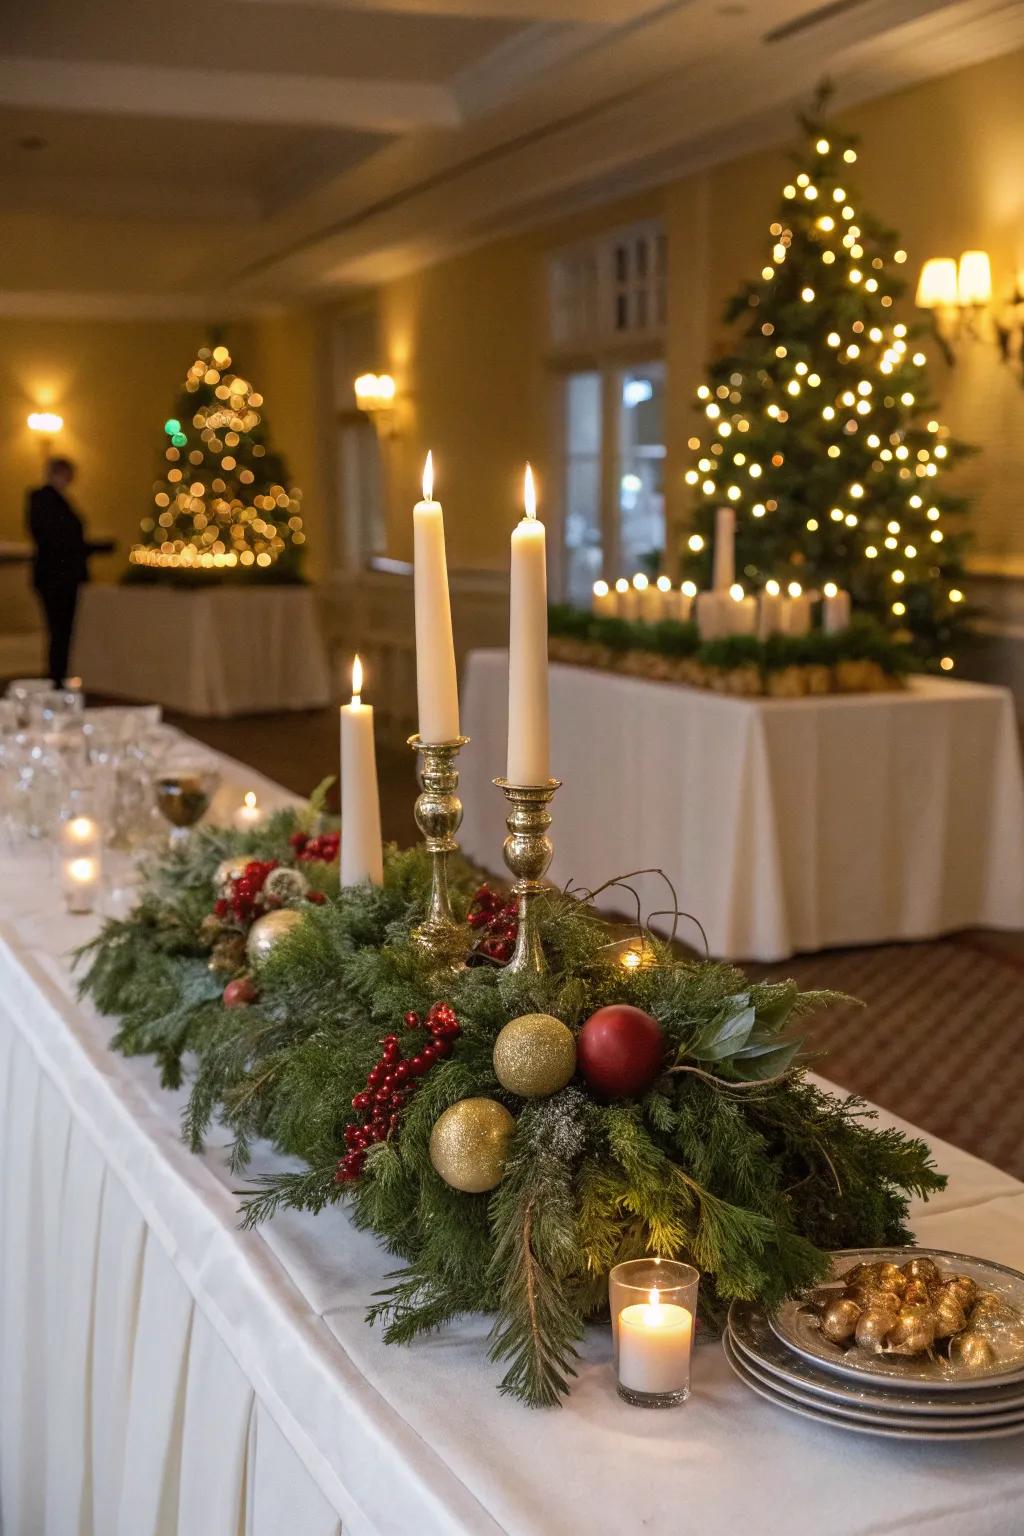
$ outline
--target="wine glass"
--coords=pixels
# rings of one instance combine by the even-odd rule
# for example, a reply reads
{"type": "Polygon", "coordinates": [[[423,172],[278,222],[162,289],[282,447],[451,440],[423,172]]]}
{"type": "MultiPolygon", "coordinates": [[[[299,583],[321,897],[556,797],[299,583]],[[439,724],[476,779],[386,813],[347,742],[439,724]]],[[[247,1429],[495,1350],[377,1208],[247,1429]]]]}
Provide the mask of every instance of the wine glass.
{"type": "Polygon", "coordinates": [[[161,814],[171,825],[170,842],[171,849],[181,847],[188,840],[189,832],[206,814],[220,781],[219,771],[207,761],[184,760],[167,762],[155,775],[154,786],[157,806],[161,814]]]}

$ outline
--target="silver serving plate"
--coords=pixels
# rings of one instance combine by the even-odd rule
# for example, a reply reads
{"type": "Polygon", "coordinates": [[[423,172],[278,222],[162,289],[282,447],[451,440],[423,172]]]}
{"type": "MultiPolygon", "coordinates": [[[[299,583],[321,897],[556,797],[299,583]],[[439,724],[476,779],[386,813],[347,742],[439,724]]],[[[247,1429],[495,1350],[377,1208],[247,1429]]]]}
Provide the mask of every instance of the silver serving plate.
{"type": "Polygon", "coordinates": [[[818,1423],[853,1432],[890,1438],[946,1442],[1002,1438],[1024,1433],[1024,1413],[1015,1422],[994,1424],[982,1418],[960,1424],[944,1426],[934,1420],[908,1419],[902,1423],[888,1422],[886,1417],[854,1416],[850,1412],[809,1397],[805,1400],[786,1395],[774,1385],[754,1374],[727,1335],[723,1339],[723,1350],[730,1367],[743,1383],[770,1403],[818,1423]]]}
{"type": "Polygon", "coordinates": [[[777,1391],[784,1391],[787,1387],[831,1407],[897,1410],[903,1417],[984,1416],[1002,1411],[1024,1413],[1024,1382],[977,1386],[967,1379],[956,1391],[924,1389],[910,1393],[882,1378],[845,1378],[796,1353],[773,1332],[765,1309],[758,1303],[733,1301],[728,1318],[730,1343],[748,1368],[768,1378],[777,1391]]]}
{"type": "Polygon", "coordinates": [[[853,1346],[848,1348],[828,1340],[820,1331],[814,1309],[798,1298],[789,1298],[769,1316],[770,1325],[782,1341],[798,1353],[831,1371],[853,1379],[884,1380],[905,1390],[960,1391],[964,1386],[997,1381],[1024,1381],[1024,1275],[1006,1266],[947,1251],[918,1247],[841,1250],[834,1253],[833,1284],[858,1262],[891,1261],[900,1265],[912,1258],[931,1258],[945,1275],[960,1273],[972,1277],[981,1289],[997,1294],[1021,1317],[1021,1327],[991,1340],[998,1356],[990,1368],[967,1371],[937,1357],[878,1354],[853,1346]]]}

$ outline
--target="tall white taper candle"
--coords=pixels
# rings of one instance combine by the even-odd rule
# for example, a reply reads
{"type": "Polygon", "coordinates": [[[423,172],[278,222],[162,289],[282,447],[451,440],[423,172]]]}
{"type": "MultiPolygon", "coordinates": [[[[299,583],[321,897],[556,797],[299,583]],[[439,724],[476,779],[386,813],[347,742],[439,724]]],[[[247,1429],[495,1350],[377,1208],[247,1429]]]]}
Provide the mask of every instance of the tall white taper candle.
{"type": "Polygon", "coordinates": [[[550,777],[546,555],[546,528],[537,518],[532,470],[527,464],[524,482],[525,515],[511,535],[509,664],[509,721],[506,777],[511,784],[534,786],[545,784],[550,777]]]}
{"type": "Polygon", "coordinates": [[[343,887],[366,882],[380,886],[383,876],[382,844],[378,785],[375,755],[373,707],[361,702],[362,666],[357,655],[353,661],[351,703],[341,706],[341,802],[342,822],[340,882],[343,887]]]}
{"type": "Polygon", "coordinates": [[[720,593],[727,593],[735,582],[735,510],[731,507],[723,506],[716,509],[716,525],[713,555],[713,589],[720,593]]]}
{"type": "Polygon", "coordinates": [[[419,736],[425,743],[435,744],[456,739],[459,735],[459,710],[442,507],[433,497],[433,477],[432,454],[428,452],[423,473],[423,499],[414,506],[414,582],[419,736]]]}

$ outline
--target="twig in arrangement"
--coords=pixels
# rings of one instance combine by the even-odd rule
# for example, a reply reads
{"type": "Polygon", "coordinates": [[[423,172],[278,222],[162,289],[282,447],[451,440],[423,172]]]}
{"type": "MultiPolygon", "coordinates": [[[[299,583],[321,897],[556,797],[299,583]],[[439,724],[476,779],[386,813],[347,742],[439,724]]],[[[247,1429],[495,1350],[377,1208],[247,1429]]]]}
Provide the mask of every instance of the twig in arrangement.
{"type": "MultiPolygon", "coordinates": [[[[679,919],[684,918],[693,923],[700,933],[704,948],[704,959],[710,959],[710,947],[705,929],[696,916],[681,909],[676,889],[671,879],[661,867],[650,866],[612,877],[593,889],[575,885],[570,881],[563,890],[566,895],[590,903],[605,891],[617,887],[629,892],[636,903],[636,917],[637,937],[642,945],[647,936],[654,937],[652,924],[657,917],[667,916],[673,920],[668,941],[670,947],[677,942],[679,919]],[[652,911],[644,922],[642,915],[642,905],[638,892],[626,882],[644,875],[656,875],[664,881],[671,895],[672,907],[652,911]]],[[[612,941],[607,947],[612,947],[616,941],[612,941]]]]}
{"type": "Polygon", "coordinates": [[[694,1066],[686,1064],[678,1064],[668,1069],[669,1074],[688,1073],[725,1090],[733,1090],[744,1093],[777,1085],[794,1076],[797,1069],[790,1068],[776,1076],[752,1081],[738,1081],[723,1079],[694,1066]]]}

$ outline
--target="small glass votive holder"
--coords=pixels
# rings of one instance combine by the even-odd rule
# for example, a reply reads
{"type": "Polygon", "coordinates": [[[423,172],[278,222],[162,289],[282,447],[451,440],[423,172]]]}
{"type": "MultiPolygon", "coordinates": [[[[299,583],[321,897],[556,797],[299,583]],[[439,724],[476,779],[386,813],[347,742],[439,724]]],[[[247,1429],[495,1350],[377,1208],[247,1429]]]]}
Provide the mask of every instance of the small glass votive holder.
{"type": "Polygon", "coordinates": [[[673,1407],[684,1402],[690,1394],[691,1360],[700,1272],[686,1263],[653,1257],[625,1262],[614,1267],[609,1276],[609,1297],[618,1395],[633,1405],[655,1408],[673,1407]]]}
{"type": "Polygon", "coordinates": [[[69,854],[61,852],[61,883],[69,913],[80,915],[91,913],[96,907],[100,894],[102,874],[102,855],[98,848],[92,852],[69,854]]]}
{"type": "Polygon", "coordinates": [[[61,884],[70,913],[83,914],[93,911],[99,897],[102,875],[103,828],[98,818],[92,813],[87,796],[80,790],[71,790],[58,823],[57,839],[61,884]]]}

